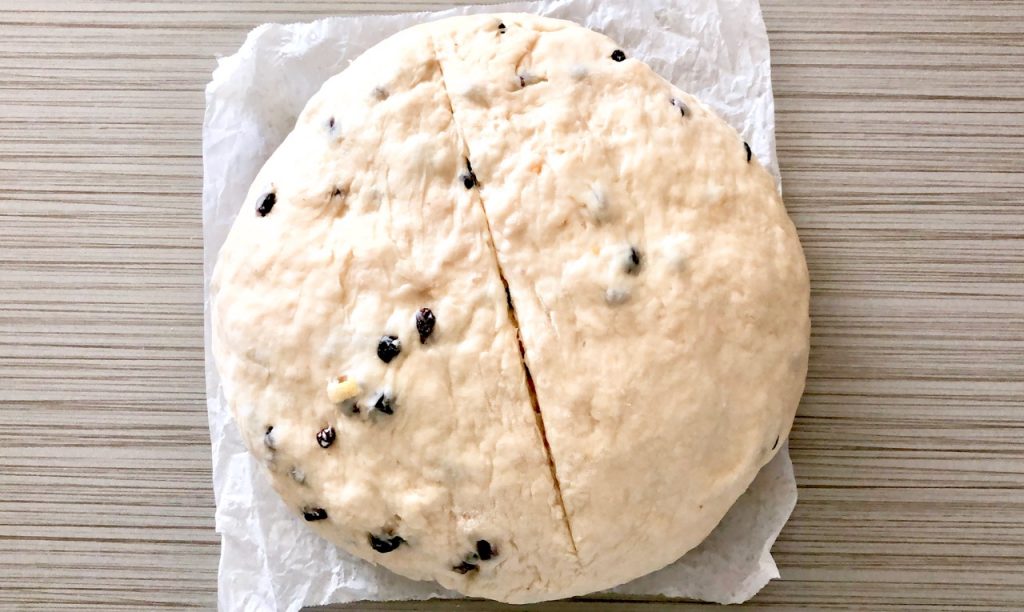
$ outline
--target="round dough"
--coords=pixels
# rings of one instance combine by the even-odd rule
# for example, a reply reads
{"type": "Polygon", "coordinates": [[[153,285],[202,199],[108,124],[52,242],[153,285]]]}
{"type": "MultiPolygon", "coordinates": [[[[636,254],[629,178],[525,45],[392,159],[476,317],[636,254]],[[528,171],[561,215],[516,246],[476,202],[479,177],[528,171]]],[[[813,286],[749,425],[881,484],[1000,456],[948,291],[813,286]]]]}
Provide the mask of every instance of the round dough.
{"type": "Polygon", "coordinates": [[[260,171],[219,257],[212,284],[214,352],[228,402],[249,449],[266,465],[277,493],[321,535],[354,554],[415,579],[431,579],[462,593],[518,603],[572,596],[611,587],[668,565],[704,539],[786,438],[802,391],[807,367],[809,282],[799,240],[771,179],[733,129],[702,103],[673,87],[606,37],[568,22],[518,14],[451,18],[405,30],[368,51],[309,100],[293,131],[260,171]]]}

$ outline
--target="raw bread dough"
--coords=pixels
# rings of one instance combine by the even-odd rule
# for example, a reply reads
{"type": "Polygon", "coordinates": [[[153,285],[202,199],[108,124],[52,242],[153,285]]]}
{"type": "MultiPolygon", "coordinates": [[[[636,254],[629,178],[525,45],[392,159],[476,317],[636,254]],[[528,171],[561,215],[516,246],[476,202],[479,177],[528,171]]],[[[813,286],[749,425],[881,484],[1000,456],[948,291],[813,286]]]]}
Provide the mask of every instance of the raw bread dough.
{"type": "Polygon", "coordinates": [[[674,88],[607,38],[569,22],[507,13],[453,18],[405,30],[365,53],[310,100],[292,132],[257,176],[219,258],[212,283],[214,352],[232,412],[251,451],[264,462],[281,497],[319,533],[349,551],[414,579],[433,579],[464,594],[520,603],[570,596],[607,588],[663,567],[702,541],[785,439],[803,388],[808,353],[808,277],[797,235],[769,176],[733,129],[697,100],[674,88]],[[426,337],[417,326],[417,312],[428,307],[437,323],[426,337]]]}

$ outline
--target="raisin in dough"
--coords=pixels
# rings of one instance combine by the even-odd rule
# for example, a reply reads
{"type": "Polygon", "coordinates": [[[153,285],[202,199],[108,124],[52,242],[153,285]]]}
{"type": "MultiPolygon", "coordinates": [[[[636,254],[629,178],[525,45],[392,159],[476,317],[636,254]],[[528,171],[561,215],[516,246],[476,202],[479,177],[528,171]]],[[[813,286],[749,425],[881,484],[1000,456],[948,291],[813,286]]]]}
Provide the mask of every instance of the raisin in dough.
{"type": "Polygon", "coordinates": [[[769,176],[734,130],[700,102],[670,85],[605,37],[568,22],[525,15],[484,15],[449,19],[405,30],[372,49],[327,83],[307,105],[294,130],[260,172],[222,252],[214,276],[214,349],[226,396],[250,450],[266,464],[278,493],[322,535],[348,551],[410,577],[433,580],[467,594],[520,603],[569,596],[614,586],[669,564],[704,539],[786,438],[803,388],[808,354],[808,274],[796,233],[769,176]],[[326,383],[341,375],[358,384],[358,396],[338,404],[328,397],[326,383]],[[438,323],[422,344],[416,327],[416,311],[430,307],[438,323]],[[397,336],[401,351],[387,364],[376,354],[381,336],[397,336]],[[325,449],[316,436],[329,425],[336,435],[325,449]],[[387,412],[372,408],[383,391],[390,400],[387,412]]]}

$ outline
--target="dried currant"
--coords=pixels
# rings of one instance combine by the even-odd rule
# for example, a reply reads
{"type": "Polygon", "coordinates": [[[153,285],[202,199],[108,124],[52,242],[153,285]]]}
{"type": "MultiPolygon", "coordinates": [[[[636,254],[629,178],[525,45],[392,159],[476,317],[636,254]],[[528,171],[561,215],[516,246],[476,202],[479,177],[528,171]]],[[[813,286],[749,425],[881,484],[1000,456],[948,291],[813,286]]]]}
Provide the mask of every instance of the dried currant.
{"type": "Polygon", "coordinates": [[[328,515],[325,509],[314,507],[306,507],[302,509],[303,516],[306,521],[313,522],[327,519],[328,515]]]}
{"type": "Polygon", "coordinates": [[[367,535],[369,543],[372,549],[379,553],[385,554],[393,551],[400,547],[405,541],[399,536],[390,536],[386,535],[378,536],[371,533],[367,535]]]}
{"type": "Polygon", "coordinates": [[[471,189],[478,184],[477,178],[472,168],[471,163],[467,157],[466,162],[467,171],[459,177],[466,189],[471,189]]]}
{"type": "Polygon", "coordinates": [[[636,247],[630,246],[628,257],[625,263],[625,272],[630,275],[636,275],[640,272],[642,264],[642,256],[639,250],[636,247]]]}
{"type": "Polygon", "coordinates": [[[478,540],[476,543],[476,554],[479,559],[483,561],[487,561],[498,555],[497,554],[497,550],[486,540],[478,540]]]}
{"type": "Polygon", "coordinates": [[[463,561],[457,565],[452,567],[452,570],[460,574],[464,575],[479,569],[479,566],[475,564],[463,561]]]}
{"type": "Polygon", "coordinates": [[[689,110],[686,104],[682,101],[676,98],[671,98],[670,101],[672,105],[678,109],[683,117],[685,117],[689,110]]]}
{"type": "Polygon", "coordinates": [[[377,356],[385,363],[389,363],[401,353],[401,343],[398,337],[390,335],[386,335],[379,338],[377,349],[377,356]]]}
{"type": "Polygon", "coordinates": [[[270,192],[265,194],[260,203],[257,209],[258,214],[262,217],[266,216],[273,208],[276,202],[276,195],[274,192],[270,192]]]}
{"type": "Polygon", "coordinates": [[[328,426],[317,433],[316,438],[319,446],[326,449],[332,445],[336,438],[336,432],[332,426],[328,426]]]}
{"type": "Polygon", "coordinates": [[[436,318],[433,312],[428,308],[422,308],[416,313],[415,320],[416,327],[421,344],[424,344],[433,332],[436,324],[436,318]]]}
{"type": "Polygon", "coordinates": [[[394,413],[393,399],[387,392],[381,392],[376,399],[373,406],[374,410],[389,415],[393,415],[394,413]]]}

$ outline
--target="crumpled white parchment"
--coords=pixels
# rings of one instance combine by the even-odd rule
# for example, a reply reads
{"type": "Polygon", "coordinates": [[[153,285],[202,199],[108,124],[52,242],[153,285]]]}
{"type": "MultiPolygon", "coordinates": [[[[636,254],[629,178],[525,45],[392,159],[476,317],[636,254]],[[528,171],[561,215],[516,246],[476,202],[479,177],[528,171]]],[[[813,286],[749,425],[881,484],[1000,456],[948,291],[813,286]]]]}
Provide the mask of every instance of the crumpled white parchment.
{"type": "MultiPolygon", "coordinates": [[[[206,110],[203,131],[204,186],[203,191],[207,399],[212,447],[217,531],[223,537],[219,577],[220,610],[298,610],[301,606],[350,601],[459,597],[433,583],[415,582],[351,556],[313,534],[278,498],[258,464],[246,451],[224,401],[210,349],[209,281],[218,253],[249,186],[262,164],[289,132],[304,105],[326,79],[344,69],[353,58],[392,33],[421,22],[464,13],[522,11],[572,20],[617,39],[628,56],[641,58],[667,79],[711,105],[744,136],[761,162],[768,166],[781,186],[775,155],[774,116],[768,40],[757,0],[558,0],[464,7],[439,12],[330,18],[304,24],[266,24],[251,31],[238,53],[220,60],[206,91],[206,110]]],[[[767,466],[706,541],[674,564],[613,590],[620,593],[665,595],[728,603],[745,601],[779,573],[769,551],[796,503],[796,487],[787,447],[767,466]]]]}

